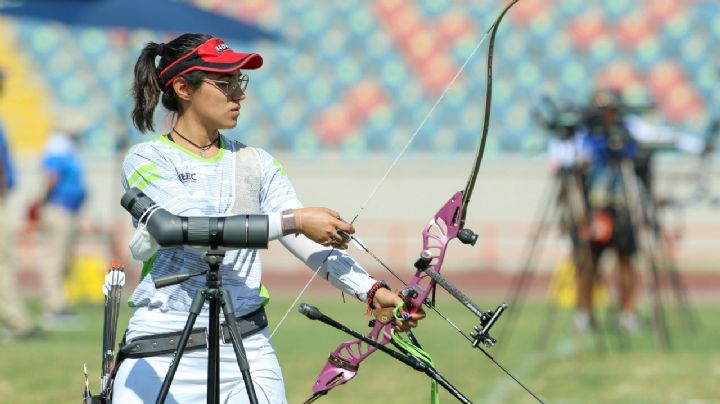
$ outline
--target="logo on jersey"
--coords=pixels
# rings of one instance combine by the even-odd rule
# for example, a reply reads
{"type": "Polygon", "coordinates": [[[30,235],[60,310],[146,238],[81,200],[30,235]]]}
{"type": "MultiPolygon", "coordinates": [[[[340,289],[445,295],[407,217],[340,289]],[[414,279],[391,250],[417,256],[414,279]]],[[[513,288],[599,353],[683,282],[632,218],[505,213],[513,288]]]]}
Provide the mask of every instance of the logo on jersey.
{"type": "Polygon", "coordinates": [[[182,183],[191,182],[196,182],[198,181],[197,177],[197,173],[179,173],[178,176],[180,180],[182,183]]]}

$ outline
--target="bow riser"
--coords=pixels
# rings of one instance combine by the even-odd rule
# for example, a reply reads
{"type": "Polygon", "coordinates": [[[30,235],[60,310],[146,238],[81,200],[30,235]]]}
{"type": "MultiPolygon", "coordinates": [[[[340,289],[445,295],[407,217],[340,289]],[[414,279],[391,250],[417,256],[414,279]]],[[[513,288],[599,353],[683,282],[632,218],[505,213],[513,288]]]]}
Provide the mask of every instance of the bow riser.
{"type": "MultiPolygon", "coordinates": [[[[463,194],[460,190],[452,196],[439,210],[428,223],[422,232],[423,244],[423,258],[429,261],[429,267],[440,273],[444,259],[448,243],[457,236],[462,228],[462,222],[459,217],[464,203],[463,194]]],[[[429,278],[419,267],[412,279],[408,282],[404,292],[407,296],[409,290],[413,294],[408,296],[410,313],[417,312],[426,301],[435,286],[435,281],[429,278]],[[422,283],[428,283],[423,288],[422,283]]]]}
{"type": "MultiPolygon", "coordinates": [[[[452,239],[456,238],[463,225],[458,216],[463,206],[463,194],[460,190],[452,196],[439,210],[428,223],[422,232],[423,238],[423,251],[429,251],[431,255],[430,264],[435,271],[439,271],[442,266],[447,245],[452,239]]],[[[352,339],[342,343],[330,354],[329,358],[312,388],[313,394],[321,394],[347,382],[355,376],[362,361],[374,352],[375,348],[358,339],[352,339]]],[[[433,289],[436,282],[428,276],[422,270],[418,269],[413,277],[406,285],[405,291],[411,291],[415,296],[409,299],[408,308],[411,313],[417,312],[426,300],[433,289]]],[[[366,337],[386,346],[392,339],[390,332],[395,323],[384,324],[379,321],[374,321],[373,327],[366,337]]]]}
{"type": "MultiPolygon", "coordinates": [[[[358,339],[353,339],[344,342],[337,347],[329,356],[328,360],[317,379],[312,389],[314,395],[318,394],[322,394],[334,388],[347,382],[355,376],[359,368],[360,363],[371,354],[376,351],[375,347],[369,345],[358,339]]],[[[395,323],[391,322],[384,324],[379,321],[375,320],[372,329],[367,337],[385,346],[392,338],[390,332],[395,323]]]]}

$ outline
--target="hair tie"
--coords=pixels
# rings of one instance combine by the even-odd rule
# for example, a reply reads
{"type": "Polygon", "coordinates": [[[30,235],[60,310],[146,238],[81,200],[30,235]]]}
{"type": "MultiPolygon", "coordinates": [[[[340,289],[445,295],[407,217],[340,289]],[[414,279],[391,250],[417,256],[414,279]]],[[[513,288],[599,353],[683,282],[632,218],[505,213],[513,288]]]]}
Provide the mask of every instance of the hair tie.
{"type": "Polygon", "coordinates": [[[158,55],[162,56],[162,54],[165,48],[165,43],[161,43],[159,44],[158,45],[158,55]]]}

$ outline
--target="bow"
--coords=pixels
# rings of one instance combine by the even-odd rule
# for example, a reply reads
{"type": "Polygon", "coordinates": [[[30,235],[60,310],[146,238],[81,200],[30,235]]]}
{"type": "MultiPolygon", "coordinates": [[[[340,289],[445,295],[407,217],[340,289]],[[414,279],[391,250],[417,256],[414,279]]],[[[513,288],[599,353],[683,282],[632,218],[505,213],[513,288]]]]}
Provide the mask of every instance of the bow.
{"type": "MultiPolygon", "coordinates": [[[[440,274],[448,243],[456,238],[464,244],[474,245],[478,237],[473,231],[464,227],[468,207],[484,152],[488,132],[492,92],[492,62],[495,36],[502,18],[518,0],[512,0],[502,11],[491,26],[487,60],[487,81],[483,122],[479,145],[471,172],[464,190],[456,192],[441,207],[422,231],[423,249],[415,265],[416,271],[413,277],[406,283],[363,244],[359,239],[349,235],[357,245],[368,253],[382,266],[405,285],[401,292],[404,298],[407,312],[416,314],[424,305],[436,312],[470,342],[473,347],[479,349],[508,375],[540,402],[543,401],[498,363],[483,347],[491,347],[496,341],[488,333],[507,306],[503,304],[490,311],[482,310],[469,298],[440,274]],[[479,318],[479,323],[469,335],[459,328],[435,308],[435,291],[437,284],[446,290],[479,318]]],[[[313,387],[313,396],[306,403],[314,401],[334,388],[347,382],[357,374],[360,363],[377,350],[387,353],[408,365],[425,373],[440,384],[461,402],[471,402],[435,370],[429,357],[420,347],[412,333],[408,332],[409,342],[395,334],[395,318],[399,318],[399,307],[391,314],[374,312],[376,319],[371,322],[372,329],[365,337],[324,315],[316,309],[303,303],[299,311],[312,319],[318,319],[356,337],[339,345],[331,354],[313,387]],[[387,348],[388,343],[394,345],[400,352],[387,348]]],[[[473,52],[453,80],[458,76],[475,52],[473,52]]],[[[487,32],[475,49],[477,50],[488,34],[487,32]]],[[[444,94],[452,84],[452,81],[445,90],[444,94]]]]}

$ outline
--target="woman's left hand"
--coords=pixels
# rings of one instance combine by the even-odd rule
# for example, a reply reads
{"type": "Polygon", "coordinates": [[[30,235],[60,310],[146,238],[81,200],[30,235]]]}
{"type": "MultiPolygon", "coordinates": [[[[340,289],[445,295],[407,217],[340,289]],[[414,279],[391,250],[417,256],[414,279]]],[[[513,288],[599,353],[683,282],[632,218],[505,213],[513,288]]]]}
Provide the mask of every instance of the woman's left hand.
{"type": "MultiPolygon", "coordinates": [[[[390,308],[394,308],[404,300],[396,293],[384,288],[380,288],[374,293],[372,305],[374,309],[390,308]]],[[[426,316],[424,311],[421,306],[415,313],[409,314],[409,319],[396,319],[396,330],[401,331],[407,331],[417,326],[419,320],[423,319],[426,316]]],[[[408,314],[408,313],[405,307],[400,312],[408,314]]]]}

